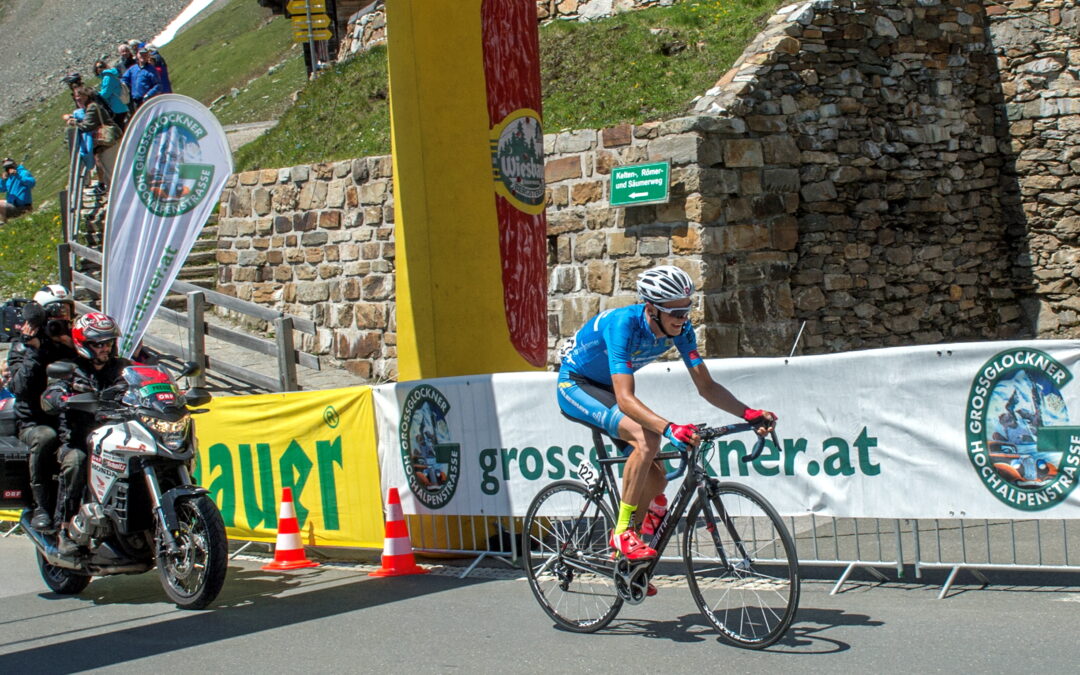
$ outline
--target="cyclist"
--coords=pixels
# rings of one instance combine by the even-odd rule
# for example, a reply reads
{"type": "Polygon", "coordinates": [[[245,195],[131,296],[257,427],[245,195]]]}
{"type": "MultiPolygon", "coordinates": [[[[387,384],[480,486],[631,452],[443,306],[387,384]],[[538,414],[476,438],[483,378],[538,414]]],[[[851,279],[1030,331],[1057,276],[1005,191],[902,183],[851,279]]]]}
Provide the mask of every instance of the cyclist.
{"type": "MultiPolygon", "coordinates": [[[[770,432],[777,417],[771,412],[749,408],[713,379],[698,352],[690,316],[694,286],[688,274],[676,266],[664,265],[640,273],[636,287],[642,303],[602,312],[585,323],[560,351],[562,357],[558,381],[558,403],[565,417],[605,432],[623,453],[630,452],[624,471],[622,497],[617,521],[609,545],[632,561],[656,557],[656,551],[644,543],[635,530],[634,513],[645,511],[654,498],[662,492],[667,484],[664,471],[655,458],[664,439],[683,450],[698,443],[697,428],[690,424],[676,424],[656,414],[639,399],[635,391],[634,372],[658,358],[674,345],[681,355],[700,396],[714,406],[750,422],[765,421],[757,430],[761,436],[770,432]]],[[[649,595],[656,594],[650,583],[649,595]]]]}

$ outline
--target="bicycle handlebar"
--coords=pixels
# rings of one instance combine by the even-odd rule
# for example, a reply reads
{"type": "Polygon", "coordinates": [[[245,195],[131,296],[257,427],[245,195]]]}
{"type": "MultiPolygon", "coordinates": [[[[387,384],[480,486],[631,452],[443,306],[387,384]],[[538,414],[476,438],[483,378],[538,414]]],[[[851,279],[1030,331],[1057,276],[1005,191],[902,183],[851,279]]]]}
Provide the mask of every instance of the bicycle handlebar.
{"type": "MultiPolygon", "coordinates": [[[[724,436],[747,431],[763,426],[766,422],[762,421],[753,423],[741,423],[719,427],[710,427],[699,425],[698,435],[701,441],[711,441],[724,436]]],[[[754,461],[762,454],[767,437],[762,434],[750,454],[741,458],[744,463],[754,461]]],[[[768,434],[775,447],[779,448],[779,443],[774,429],[768,434]]]]}

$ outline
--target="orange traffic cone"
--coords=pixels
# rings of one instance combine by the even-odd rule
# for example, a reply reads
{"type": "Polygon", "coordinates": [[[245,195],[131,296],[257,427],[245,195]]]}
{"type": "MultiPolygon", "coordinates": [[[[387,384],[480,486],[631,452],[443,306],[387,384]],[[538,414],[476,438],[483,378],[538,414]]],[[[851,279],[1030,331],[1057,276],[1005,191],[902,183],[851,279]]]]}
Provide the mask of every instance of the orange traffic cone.
{"type": "Polygon", "coordinates": [[[384,552],[382,556],[382,567],[369,575],[378,577],[408,575],[413,574],[426,574],[428,571],[416,565],[407,526],[404,517],[397,488],[390,488],[388,496],[385,532],[384,552]]]}
{"type": "Polygon", "coordinates": [[[275,549],[275,556],[274,561],[263,566],[262,570],[288,570],[318,566],[317,562],[309,561],[306,557],[301,541],[299,527],[292,500],[291,488],[285,487],[282,491],[282,499],[279,517],[279,526],[275,549]]]}

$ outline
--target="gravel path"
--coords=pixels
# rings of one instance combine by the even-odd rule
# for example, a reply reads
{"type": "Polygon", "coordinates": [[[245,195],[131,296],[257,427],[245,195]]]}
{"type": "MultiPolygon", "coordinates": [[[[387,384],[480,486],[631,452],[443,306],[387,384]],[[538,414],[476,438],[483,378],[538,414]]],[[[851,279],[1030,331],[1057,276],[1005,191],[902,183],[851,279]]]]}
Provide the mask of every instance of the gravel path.
{"type": "Polygon", "coordinates": [[[104,56],[110,61],[116,57],[116,44],[122,40],[136,39],[148,40],[157,35],[189,4],[190,0],[0,0],[0,32],[4,54],[0,61],[0,124],[5,123],[63,88],[60,79],[68,72],[77,71],[86,76],[92,75],[93,61],[104,56]]]}

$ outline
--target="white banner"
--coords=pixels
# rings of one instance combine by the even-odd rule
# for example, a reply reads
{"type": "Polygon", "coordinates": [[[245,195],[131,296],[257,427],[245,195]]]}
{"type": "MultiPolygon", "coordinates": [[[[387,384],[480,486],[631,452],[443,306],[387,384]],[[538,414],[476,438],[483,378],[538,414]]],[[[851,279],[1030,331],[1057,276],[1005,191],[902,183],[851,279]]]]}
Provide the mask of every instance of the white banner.
{"type": "MultiPolygon", "coordinates": [[[[721,439],[707,464],[715,475],[748,484],[763,493],[783,515],[815,514],[844,517],[917,518],[1080,518],[1080,491],[1073,491],[1080,467],[1080,383],[1073,381],[1080,359],[1079,341],[1033,341],[960,344],[871,350],[832,355],[769,359],[744,358],[706,361],[714,377],[747,404],[777,412],[780,448],[769,445],[758,461],[742,462],[755,440],[751,433],[721,439]]],[[[380,463],[384,487],[399,486],[406,512],[446,515],[523,515],[536,491],[554,480],[577,477],[574,467],[591,453],[590,430],[561,416],[556,403],[555,373],[518,373],[409,382],[375,387],[380,463]]],[[[651,365],[638,372],[636,392],[657,413],[678,423],[728,424],[737,421],[699,398],[681,361],[651,365]]],[[[673,482],[666,492],[672,498],[678,486],[673,482]]]]}
{"type": "Polygon", "coordinates": [[[233,169],[231,153],[222,126],[207,108],[187,96],[164,94],[151,99],[140,108],[127,127],[112,176],[103,250],[104,260],[102,289],[104,310],[117,321],[122,333],[119,349],[122,356],[130,356],[179,271],[233,169]]]}

